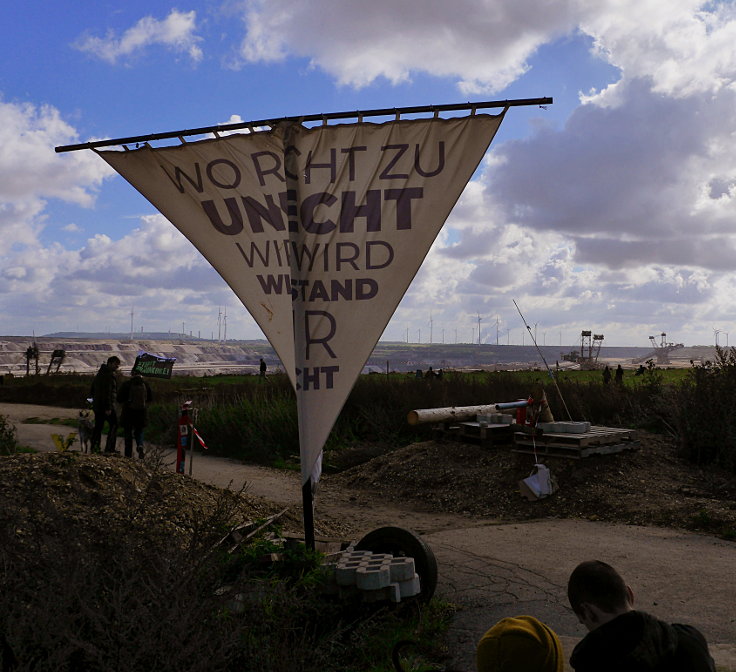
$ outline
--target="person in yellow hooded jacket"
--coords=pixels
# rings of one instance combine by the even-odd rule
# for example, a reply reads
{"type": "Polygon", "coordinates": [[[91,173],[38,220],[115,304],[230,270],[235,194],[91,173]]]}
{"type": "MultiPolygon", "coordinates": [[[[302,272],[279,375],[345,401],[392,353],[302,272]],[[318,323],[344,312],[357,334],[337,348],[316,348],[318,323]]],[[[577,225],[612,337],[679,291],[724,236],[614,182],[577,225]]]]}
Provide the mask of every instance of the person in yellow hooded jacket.
{"type": "Polygon", "coordinates": [[[527,615],[503,618],[485,633],[477,646],[476,659],[478,672],[564,672],[564,660],[562,647],[555,632],[536,618],[527,615]]]}

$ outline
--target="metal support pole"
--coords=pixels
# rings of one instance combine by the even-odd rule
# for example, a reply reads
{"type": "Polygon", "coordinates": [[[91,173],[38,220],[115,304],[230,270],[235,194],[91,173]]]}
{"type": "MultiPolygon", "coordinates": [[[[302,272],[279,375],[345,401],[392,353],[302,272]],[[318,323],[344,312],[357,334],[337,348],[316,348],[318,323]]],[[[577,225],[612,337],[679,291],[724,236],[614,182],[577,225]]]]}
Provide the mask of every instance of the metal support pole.
{"type": "Polygon", "coordinates": [[[194,449],[195,436],[194,435],[194,424],[197,419],[197,409],[190,407],[190,421],[188,435],[189,461],[189,475],[192,476],[194,449]]]}
{"type": "Polygon", "coordinates": [[[176,472],[181,474],[185,473],[185,460],[187,444],[189,437],[189,426],[188,407],[184,404],[181,409],[178,425],[178,437],[176,463],[176,472]]]}
{"type": "Polygon", "coordinates": [[[312,483],[311,476],[302,487],[303,511],[305,538],[305,545],[311,550],[315,550],[314,519],[312,489],[312,483]]]}
{"type": "Polygon", "coordinates": [[[189,470],[188,472],[191,477],[192,475],[193,466],[194,444],[194,438],[193,429],[190,425],[189,432],[188,440],[189,454],[189,470]]]}
{"type": "Polygon", "coordinates": [[[204,127],[199,128],[96,141],[71,145],[58,146],[54,149],[58,153],[103,147],[126,145],[166,139],[182,139],[187,136],[212,134],[265,126],[273,127],[282,122],[298,123],[345,119],[361,119],[365,117],[390,116],[397,118],[404,114],[426,114],[447,111],[475,111],[485,109],[524,106],[545,106],[553,103],[553,98],[549,97],[517,99],[471,103],[450,104],[397,108],[392,108],[307,115],[303,116],[265,119],[204,127]]]}

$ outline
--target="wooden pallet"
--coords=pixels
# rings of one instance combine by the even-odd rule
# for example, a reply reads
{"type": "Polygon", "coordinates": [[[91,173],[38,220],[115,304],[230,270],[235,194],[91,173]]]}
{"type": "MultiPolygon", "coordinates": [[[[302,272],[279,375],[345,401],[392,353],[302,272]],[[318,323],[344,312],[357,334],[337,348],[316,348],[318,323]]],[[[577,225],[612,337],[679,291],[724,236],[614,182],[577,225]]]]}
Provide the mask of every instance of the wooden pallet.
{"type": "Polygon", "coordinates": [[[616,453],[637,448],[639,444],[636,440],[636,432],[632,430],[597,426],[591,426],[588,432],[578,434],[558,433],[549,433],[539,436],[534,436],[520,432],[514,433],[514,445],[513,452],[532,454],[536,451],[536,455],[545,455],[578,459],[595,455],[616,453]]]}
{"type": "Polygon", "coordinates": [[[484,443],[492,443],[496,445],[511,445],[513,442],[513,433],[512,426],[508,424],[489,424],[482,426],[477,422],[462,422],[457,425],[459,428],[459,437],[466,440],[477,441],[484,443]]]}

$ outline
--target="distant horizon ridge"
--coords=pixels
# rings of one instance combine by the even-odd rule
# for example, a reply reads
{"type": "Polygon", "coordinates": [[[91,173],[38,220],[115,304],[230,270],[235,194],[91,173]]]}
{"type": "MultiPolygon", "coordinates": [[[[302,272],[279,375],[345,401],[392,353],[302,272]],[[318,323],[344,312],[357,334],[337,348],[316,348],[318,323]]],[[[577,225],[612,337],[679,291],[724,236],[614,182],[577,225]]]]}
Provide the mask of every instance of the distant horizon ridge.
{"type": "MultiPolygon", "coordinates": [[[[231,344],[244,343],[267,343],[265,336],[261,338],[240,339],[230,338],[225,339],[209,338],[182,333],[162,332],[137,332],[132,334],[132,340],[130,332],[56,332],[40,335],[0,335],[0,338],[25,339],[84,339],[134,341],[141,341],[150,340],[159,341],[182,340],[205,343],[231,344]]],[[[551,352],[556,349],[566,354],[581,349],[580,343],[556,345],[537,344],[531,343],[518,344],[461,342],[455,343],[426,342],[422,343],[380,339],[377,344],[392,344],[404,347],[428,347],[432,346],[443,347],[466,347],[539,348],[546,352],[551,352]]],[[[653,345],[601,345],[601,351],[619,348],[653,351],[653,345]]],[[[715,344],[709,345],[687,345],[683,349],[696,348],[716,348],[715,344]]],[[[719,346],[725,348],[729,346],[719,344],[719,346]]],[[[672,355],[676,357],[676,350],[672,355]]]]}

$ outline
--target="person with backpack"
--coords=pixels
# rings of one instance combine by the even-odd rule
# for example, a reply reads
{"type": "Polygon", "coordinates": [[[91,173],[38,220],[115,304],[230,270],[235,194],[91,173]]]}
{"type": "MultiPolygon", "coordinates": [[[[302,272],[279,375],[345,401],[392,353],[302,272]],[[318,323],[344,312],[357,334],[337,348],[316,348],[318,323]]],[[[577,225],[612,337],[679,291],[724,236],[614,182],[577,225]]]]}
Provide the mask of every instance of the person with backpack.
{"type": "Polygon", "coordinates": [[[152,390],[140,373],[134,372],[131,378],[122,384],[117,396],[117,401],[122,405],[121,420],[124,436],[124,453],[126,457],[132,457],[132,444],[135,439],[139,459],[144,459],[143,431],[147,421],[147,406],[152,402],[152,390]]]}

